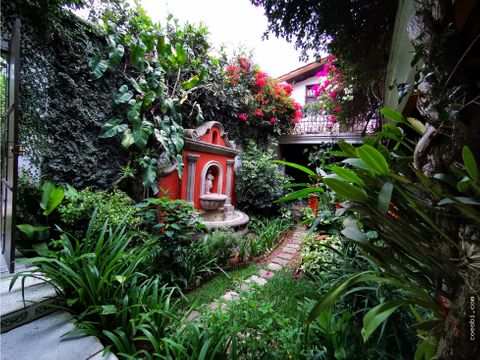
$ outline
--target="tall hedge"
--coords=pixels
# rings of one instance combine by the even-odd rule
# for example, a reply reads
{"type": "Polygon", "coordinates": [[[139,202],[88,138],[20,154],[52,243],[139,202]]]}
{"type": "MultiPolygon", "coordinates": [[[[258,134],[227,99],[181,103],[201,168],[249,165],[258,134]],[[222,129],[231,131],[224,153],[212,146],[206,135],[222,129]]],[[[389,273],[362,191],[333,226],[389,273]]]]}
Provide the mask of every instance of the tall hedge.
{"type": "Polygon", "coordinates": [[[2,40],[9,41],[14,21],[18,16],[21,20],[20,117],[19,122],[21,142],[26,146],[28,159],[41,170],[41,175],[58,183],[68,183],[77,187],[108,188],[120,177],[119,172],[127,157],[115,139],[100,139],[98,135],[102,124],[114,115],[113,99],[116,91],[120,85],[121,75],[110,72],[103,81],[92,81],[87,61],[99,48],[104,46],[104,37],[92,26],[66,10],[46,11],[32,1],[26,0],[2,1],[1,24],[2,40]]]}

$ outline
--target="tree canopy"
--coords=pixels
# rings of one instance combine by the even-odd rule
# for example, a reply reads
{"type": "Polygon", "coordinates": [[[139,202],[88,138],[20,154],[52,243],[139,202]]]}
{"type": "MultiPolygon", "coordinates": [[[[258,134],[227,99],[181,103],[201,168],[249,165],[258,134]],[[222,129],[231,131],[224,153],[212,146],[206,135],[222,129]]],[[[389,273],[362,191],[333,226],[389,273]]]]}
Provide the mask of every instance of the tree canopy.
{"type": "MultiPolygon", "coordinates": [[[[357,95],[362,92],[372,100],[381,97],[381,87],[386,70],[389,55],[392,32],[398,0],[250,0],[254,5],[264,7],[269,24],[265,36],[272,34],[294,43],[296,48],[302,51],[302,58],[307,59],[307,52],[312,51],[319,56],[321,50],[326,50],[337,57],[336,65],[349,82],[354,85],[357,95]]],[[[357,101],[363,97],[356,96],[357,101]]]]}

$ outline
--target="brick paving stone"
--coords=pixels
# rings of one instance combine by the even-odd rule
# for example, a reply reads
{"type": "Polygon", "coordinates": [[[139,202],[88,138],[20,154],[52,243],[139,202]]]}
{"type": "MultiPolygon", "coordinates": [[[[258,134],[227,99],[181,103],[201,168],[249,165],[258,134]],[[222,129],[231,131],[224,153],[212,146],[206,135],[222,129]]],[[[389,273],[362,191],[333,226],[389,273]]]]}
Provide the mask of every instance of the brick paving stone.
{"type": "Polygon", "coordinates": [[[192,311],[187,318],[187,321],[191,322],[192,321],[196,319],[200,314],[198,311],[192,311]]]}
{"type": "Polygon", "coordinates": [[[296,254],[297,250],[293,248],[287,247],[286,246],[283,250],[284,253],[296,254]]]}
{"type": "Polygon", "coordinates": [[[253,282],[257,284],[258,285],[262,286],[266,284],[266,280],[264,278],[254,275],[252,276],[245,281],[248,283],[253,282]]]}
{"type": "Polygon", "coordinates": [[[250,290],[250,285],[247,283],[242,283],[240,287],[240,290],[246,292],[250,290]]]}
{"type": "Polygon", "coordinates": [[[292,260],[295,255],[294,253],[283,252],[279,254],[278,257],[289,261],[292,260]]]}
{"type": "Polygon", "coordinates": [[[288,260],[283,259],[279,257],[276,257],[271,260],[274,263],[278,264],[282,266],[286,266],[284,265],[288,264],[288,260]]]}
{"type": "Polygon", "coordinates": [[[237,300],[239,299],[239,297],[238,293],[234,292],[235,291],[230,291],[223,295],[223,299],[228,300],[226,301],[237,300]]]}
{"type": "Polygon", "coordinates": [[[297,244],[287,244],[285,248],[290,248],[296,250],[301,246],[297,244]]]}
{"type": "Polygon", "coordinates": [[[282,269],[282,266],[278,264],[274,263],[269,263],[267,266],[267,268],[273,271],[278,271],[282,269]]]}
{"type": "Polygon", "coordinates": [[[262,277],[266,279],[267,279],[273,276],[274,274],[274,272],[268,270],[262,269],[260,269],[258,274],[262,277]]]}
{"type": "Polygon", "coordinates": [[[215,302],[211,303],[209,307],[212,311],[217,309],[220,306],[221,311],[224,312],[227,310],[227,305],[224,303],[222,303],[220,304],[214,301],[215,302]]]}

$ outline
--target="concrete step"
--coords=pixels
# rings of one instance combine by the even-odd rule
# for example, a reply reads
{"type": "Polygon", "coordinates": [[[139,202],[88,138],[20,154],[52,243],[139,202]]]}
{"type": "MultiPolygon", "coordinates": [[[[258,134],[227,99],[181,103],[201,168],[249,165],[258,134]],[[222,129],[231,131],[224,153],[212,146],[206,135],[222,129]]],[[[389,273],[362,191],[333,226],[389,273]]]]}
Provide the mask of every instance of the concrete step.
{"type": "Polygon", "coordinates": [[[1,334],[13,329],[50,313],[55,310],[50,305],[55,303],[58,299],[54,287],[42,279],[29,277],[25,278],[23,293],[22,292],[22,278],[18,278],[11,290],[9,288],[11,282],[12,276],[5,276],[0,279],[0,298],[1,334]]]}
{"type": "Polygon", "coordinates": [[[56,312],[23,326],[16,328],[1,336],[1,359],[4,360],[76,360],[117,360],[116,356],[110,353],[106,355],[102,354],[104,347],[96,337],[83,335],[64,335],[76,327],[71,323],[72,319],[71,315],[63,311],[56,311],[56,312]]]}

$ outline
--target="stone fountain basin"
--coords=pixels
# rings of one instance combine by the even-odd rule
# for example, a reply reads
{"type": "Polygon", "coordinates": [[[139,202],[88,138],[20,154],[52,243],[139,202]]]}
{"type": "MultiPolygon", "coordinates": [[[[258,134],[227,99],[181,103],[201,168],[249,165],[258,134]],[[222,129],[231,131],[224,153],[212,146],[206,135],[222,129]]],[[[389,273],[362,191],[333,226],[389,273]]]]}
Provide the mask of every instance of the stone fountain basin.
{"type": "Polygon", "coordinates": [[[201,208],[208,211],[212,210],[216,210],[222,207],[227,199],[227,196],[222,194],[205,194],[200,196],[200,204],[201,208]]]}

